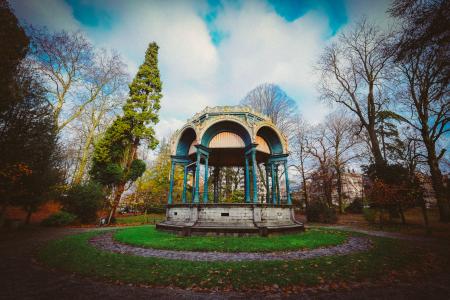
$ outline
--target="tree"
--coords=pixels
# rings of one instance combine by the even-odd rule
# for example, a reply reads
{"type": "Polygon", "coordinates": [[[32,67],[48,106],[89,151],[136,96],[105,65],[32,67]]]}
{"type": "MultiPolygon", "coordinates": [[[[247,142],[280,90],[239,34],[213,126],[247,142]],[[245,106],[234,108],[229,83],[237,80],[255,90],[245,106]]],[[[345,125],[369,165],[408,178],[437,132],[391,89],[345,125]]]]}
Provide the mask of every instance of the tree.
{"type": "Polygon", "coordinates": [[[390,64],[393,54],[390,46],[392,42],[393,34],[389,32],[385,33],[367,20],[363,19],[350,29],[340,34],[338,42],[332,44],[326,48],[317,65],[317,69],[321,74],[319,91],[323,100],[334,102],[341,105],[358,118],[361,128],[365,130],[370,144],[370,148],[376,167],[381,167],[385,164],[376,132],[376,124],[377,116],[384,108],[388,101],[385,94],[386,80],[389,76],[390,64]]]}
{"type": "Polygon", "coordinates": [[[142,140],[153,150],[158,144],[153,127],[159,121],[158,114],[160,103],[162,85],[158,68],[158,45],[152,41],[147,49],[144,62],[140,67],[136,76],[130,86],[129,97],[123,107],[124,115],[117,118],[107,130],[104,136],[95,146],[90,173],[93,179],[110,188],[113,192],[111,210],[108,223],[114,215],[126,185],[135,181],[145,172],[145,163],[137,158],[137,150],[142,140]]]}
{"type": "Polygon", "coordinates": [[[16,89],[16,85],[15,76],[19,65],[21,61],[25,56],[28,50],[29,41],[23,29],[19,24],[17,19],[11,10],[7,1],[5,0],[0,0],[0,45],[1,43],[0,52],[0,112],[6,110],[10,104],[12,104],[18,100],[14,92],[16,89]]]}
{"type": "Polygon", "coordinates": [[[26,222],[28,223],[33,212],[37,210],[41,203],[48,199],[52,190],[62,179],[60,168],[60,154],[58,149],[56,129],[53,122],[51,108],[46,101],[44,89],[32,71],[23,66],[16,77],[17,88],[15,92],[19,101],[0,114],[0,191],[3,209],[9,204],[23,207],[27,212],[26,222]]]}
{"type": "MultiPolygon", "coordinates": [[[[450,9],[450,5],[449,1],[443,0],[423,1],[417,0],[394,0],[389,11],[393,17],[399,18],[402,23],[401,47],[397,48],[396,59],[401,59],[414,54],[416,47],[436,45],[440,47],[448,47],[449,38],[450,16],[449,18],[450,9]]],[[[448,56],[442,56],[442,60],[448,60],[448,56]]],[[[447,75],[448,77],[448,68],[447,75]]]]}
{"type": "Polygon", "coordinates": [[[380,137],[383,156],[384,160],[387,162],[391,159],[395,160],[398,156],[398,150],[402,147],[402,143],[399,132],[397,127],[398,123],[405,120],[403,117],[392,111],[385,110],[378,113],[376,123],[376,134],[380,137]],[[396,120],[396,123],[392,122],[396,120]]]}
{"type": "Polygon", "coordinates": [[[430,172],[433,187],[437,199],[441,221],[450,222],[450,209],[443,182],[443,178],[439,163],[446,151],[445,147],[439,151],[438,144],[442,137],[450,131],[449,73],[450,47],[448,42],[450,35],[450,21],[448,16],[450,12],[450,4],[446,1],[432,1],[423,3],[419,1],[396,1],[392,9],[394,15],[402,21],[403,26],[401,35],[395,47],[397,65],[401,78],[399,86],[402,90],[400,101],[409,115],[405,120],[408,124],[417,130],[426,149],[426,158],[430,172]]]}
{"type": "Polygon", "coordinates": [[[85,184],[80,185],[76,184],[70,187],[62,201],[63,202],[64,210],[77,216],[77,217],[81,223],[92,223],[96,221],[97,217],[97,212],[101,207],[103,203],[104,195],[102,187],[100,184],[93,182],[88,182],[85,184]]]}
{"type": "Polygon", "coordinates": [[[92,95],[93,101],[87,104],[83,112],[75,122],[76,124],[74,129],[78,134],[75,135],[77,140],[82,142],[76,144],[82,146],[76,151],[78,155],[76,162],[76,166],[72,181],[73,184],[80,184],[82,180],[86,175],[86,171],[93,148],[95,140],[106,128],[111,122],[111,117],[115,115],[118,107],[123,103],[125,82],[128,77],[124,70],[124,65],[118,55],[113,53],[109,55],[105,50],[101,50],[101,55],[96,56],[96,67],[95,71],[98,75],[94,76],[98,78],[111,76],[109,81],[105,85],[101,81],[91,82],[90,93],[96,92],[98,85],[104,85],[96,97],[92,95]],[[114,74],[105,75],[111,72],[114,74]]]}
{"type": "Polygon", "coordinates": [[[306,165],[309,158],[310,160],[310,154],[308,151],[308,136],[311,129],[309,125],[302,118],[298,117],[295,126],[294,132],[291,141],[292,141],[291,146],[294,156],[295,154],[294,161],[298,164],[294,165],[299,172],[301,177],[303,194],[305,204],[305,208],[308,208],[309,197],[308,193],[307,184],[307,174],[306,165]]]}
{"type": "Polygon", "coordinates": [[[307,151],[316,162],[316,171],[312,175],[312,180],[317,180],[320,184],[321,188],[321,192],[325,199],[328,206],[332,207],[333,203],[332,202],[333,176],[332,169],[333,169],[332,150],[332,146],[328,143],[326,135],[327,135],[326,128],[323,124],[319,124],[313,128],[307,142],[307,151]]]}
{"type": "Polygon", "coordinates": [[[280,87],[274,84],[265,83],[258,86],[249,92],[241,102],[242,105],[246,105],[263,114],[267,115],[271,120],[285,135],[289,137],[295,123],[298,112],[298,109],[295,101],[288,96],[280,87]]]}
{"type": "MultiPolygon", "coordinates": [[[[144,203],[146,207],[153,206],[160,206],[167,203],[167,198],[170,182],[170,171],[171,167],[170,158],[170,144],[163,139],[160,144],[157,156],[149,165],[147,169],[141,177],[136,182],[136,196],[144,203]]],[[[174,175],[174,195],[178,195],[180,199],[181,197],[183,180],[183,172],[178,168],[177,168],[174,175]]]]}
{"type": "Polygon", "coordinates": [[[330,114],[326,117],[325,127],[326,125],[325,137],[332,153],[332,163],[336,176],[336,188],[337,192],[339,209],[340,213],[344,213],[342,186],[342,174],[348,163],[358,157],[359,157],[359,153],[356,150],[356,146],[362,141],[358,138],[357,131],[357,124],[343,113],[338,111],[330,114]]]}
{"type": "Polygon", "coordinates": [[[32,50],[28,59],[40,73],[45,80],[49,103],[53,107],[54,121],[59,131],[80,115],[86,105],[94,99],[86,98],[79,94],[79,90],[85,92],[82,86],[86,79],[93,64],[93,48],[81,32],[50,32],[43,28],[29,27],[27,31],[30,37],[32,50]]]}
{"type": "Polygon", "coordinates": [[[54,121],[59,132],[79,117],[89,104],[93,102],[103,94],[114,92],[118,82],[123,82],[125,77],[124,64],[117,54],[108,55],[105,50],[97,51],[81,32],[50,32],[41,28],[30,27],[28,31],[31,38],[31,52],[29,58],[30,62],[45,80],[45,86],[48,94],[48,98],[54,113],[54,121]]]}
{"type": "Polygon", "coordinates": [[[382,171],[376,170],[373,164],[365,168],[365,172],[371,179],[373,183],[369,191],[370,205],[379,210],[380,218],[380,226],[383,226],[383,212],[388,211],[391,218],[400,214],[403,224],[406,224],[404,213],[405,208],[412,206],[414,203],[415,198],[413,194],[415,192],[410,180],[407,168],[399,164],[389,165],[385,164],[382,171]]]}

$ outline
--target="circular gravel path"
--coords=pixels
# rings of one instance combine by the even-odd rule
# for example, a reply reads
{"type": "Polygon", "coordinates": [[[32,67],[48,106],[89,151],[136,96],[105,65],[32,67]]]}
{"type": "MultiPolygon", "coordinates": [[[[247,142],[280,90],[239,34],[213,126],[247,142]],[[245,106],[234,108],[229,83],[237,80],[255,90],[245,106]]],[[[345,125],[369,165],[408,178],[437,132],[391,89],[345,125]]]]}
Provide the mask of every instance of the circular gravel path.
{"type": "Polygon", "coordinates": [[[197,261],[259,261],[282,260],[294,260],[316,258],[316,257],[336,255],[344,255],[356,252],[366,251],[372,247],[370,239],[366,237],[351,237],[344,243],[336,246],[306,250],[261,253],[255,252],[209,252],[181,251],[165,250],[139,247],[120,243],[114,240],[112,231],[107,233],[98,235],[90,239],[89,242],[98,249],[112,252],[145,257],[154,257],[170,259],[197,261]]]}

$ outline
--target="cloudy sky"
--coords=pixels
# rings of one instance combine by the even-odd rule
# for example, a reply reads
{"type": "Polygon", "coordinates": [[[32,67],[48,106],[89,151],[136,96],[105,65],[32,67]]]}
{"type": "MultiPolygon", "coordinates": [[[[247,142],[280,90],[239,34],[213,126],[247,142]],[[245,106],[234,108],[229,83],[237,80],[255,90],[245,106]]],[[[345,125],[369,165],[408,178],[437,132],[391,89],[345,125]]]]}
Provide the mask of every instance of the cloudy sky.
{"type": "Polygon", "coordinates": [[[22,22],[47,27],[51,30],[82,30],[95,46],[116,49],[127,64],[132,77],[143,59],[148,42],[155,41],[160,45],[159,61],[163,85],[161,120],[157,127],[159,138],[182,126],[185,120],[206,106],[238,104],[248,91],[261,83],[268,82],[280,85],[298,104],[301,113],[309,121],[314,123],[320,121],[330,108],[320,103],[316,90],[317,76],[314,72],[313,67],[324,46],[350,24],[365,15],[370,19],[383,25],[389,21],[385,14],[390,2],[383,0],[333,0],[325,1],[315,0],[279,1],[230,1],[210,0],[182,1],[60,0],[11,0],[11,5],[22,22]]]}

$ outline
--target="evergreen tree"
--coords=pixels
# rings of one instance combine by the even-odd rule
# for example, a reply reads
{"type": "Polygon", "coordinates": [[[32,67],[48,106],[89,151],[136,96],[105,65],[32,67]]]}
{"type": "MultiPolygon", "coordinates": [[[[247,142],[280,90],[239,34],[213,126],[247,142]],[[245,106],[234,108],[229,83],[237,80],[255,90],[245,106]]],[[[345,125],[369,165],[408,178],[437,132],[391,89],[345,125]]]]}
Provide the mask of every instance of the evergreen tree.
{"type": "Polygon", "coordinates": [[[152,41],[147,49],[144,62],[140,67],[136,76],[130,86],[129,98],[123,108],[124,115],[117,118],[107,130],[103,138],[96,144],[90,173],[93,180],[97,181],[109,188],[112,193],[112,204],[108,224],[114,215],[126,185],[135,181],[142,175],[146,168],[145,163],[137,158],[137,149],[141,142],[146,141],[150,149],[155,149],[158,144],[153,127],[159,120],[158,115],[160,104],[162,85],[158,68],[158,45],[152,41]]]}
{"type": "Polygon", "coordinates": [[[8,109],[0,113],[0,190],[3,212],[7,205],[22,206],[27,212],[27,224],[29,221],[32,213],[37,210],[42,203],[49,199],[49,194],[56,185],[62,181],[62,172],[59,164],[61,160],[57,139],[56,127],[54,125],[52,117],[52,110],[45,98],[45,91],[40,83],[29,70],[21,68],[16,80],[17,88],[15,92],[20,101],[9,105],[8,109]]]}
{"type": "Polygon", "coordinates": [[[18,101],[14,92],[16,89],[15,75],[17,71],[18,66],[27,53],[29,41],[22,27],[18,24],[18,20],[12,12],[6,0],[0,0],[0,83],[0,112],[5,110],[11,104],[18,101]]]}
{"type": "Polygon", "coordinates": [[[28,213],[26,222],[29,221],[32,213],[37,210],[40,204],[49,199],[49,193],[62,179],[59,164],[60,160],[57,141],[57,136],[52,119],[53,112],[46,99],[43,85],[31,68],[21,64],[29,49],[29,40],[10,8],[6,0],[0,0],[0,141],[0,227],[7,205],[22,206],[28,213]]]}

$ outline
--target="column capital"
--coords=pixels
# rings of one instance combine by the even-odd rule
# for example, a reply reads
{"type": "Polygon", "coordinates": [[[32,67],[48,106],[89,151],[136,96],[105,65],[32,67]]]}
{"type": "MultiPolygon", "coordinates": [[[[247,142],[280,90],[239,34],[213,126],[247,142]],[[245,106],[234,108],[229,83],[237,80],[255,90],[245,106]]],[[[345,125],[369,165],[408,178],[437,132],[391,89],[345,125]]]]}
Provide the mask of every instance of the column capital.
{"type": "Polygon", "coordinates": [[[197,153],[199,153],[205,156],[209,156],[210,151],[211,152],[210,148],[207,147],[203,145],[199,144],[195,145],[195,146],[197,149],[197,153]]]}
{"type": "Polygon", "coordinates": [[[245,155],[247,155],[253,152],[255,152],[258,145],[259,144],[253,143],[252,143],[248,145],[244,148],[245,155]]]}

